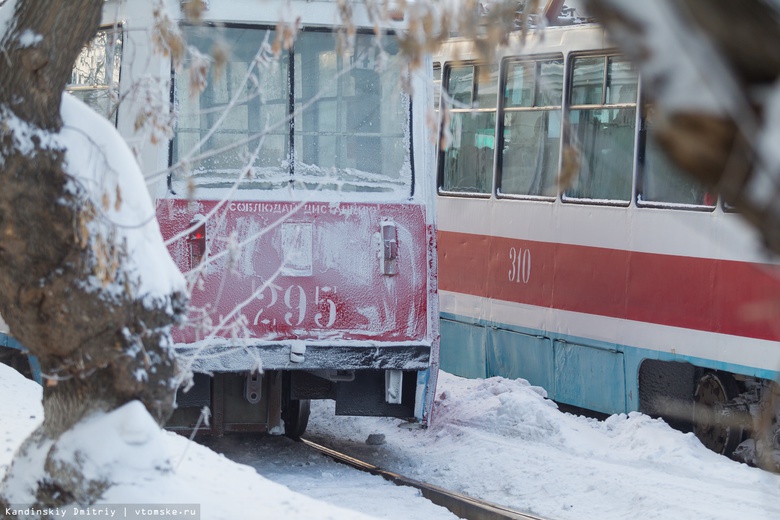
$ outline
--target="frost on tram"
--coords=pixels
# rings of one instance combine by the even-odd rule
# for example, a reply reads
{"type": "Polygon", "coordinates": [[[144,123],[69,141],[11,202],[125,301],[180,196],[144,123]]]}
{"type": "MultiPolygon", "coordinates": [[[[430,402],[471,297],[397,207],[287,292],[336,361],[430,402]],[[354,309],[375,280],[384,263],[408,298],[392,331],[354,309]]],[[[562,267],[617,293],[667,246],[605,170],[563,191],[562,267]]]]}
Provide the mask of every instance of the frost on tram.
{"type": "Polygon", "coordinates": [[[177,409],[168,427],[181,430],[258,431],[300,436],[307,424],[310,399],[334,399],[336,414],[390,416],[425,425],[431,410],[438,366],[438,313],[435,278],[436,262],[434,155],[424,116],[432,105],[429,69],[408,74],[393,31],[403,31],[403,21],[379,26],[361,3],[353,6],[354,35],[339,26],[338,3],[322,0],[260,4],[254,0],[207,1],[202,23],[188,23],[182,11],[187,2],[166,2],[188,45],[185,67],[172,67],[171,58],[151,51],[156,32],[153,2],[107,2],[103,11],[106,28],[78,60],[69,90],[109,117],[136,150],[157,201],[157,216],[174,260],[191,282],[191,309],[187,322],[173,331],[181,365],[194,371],[193,387],[177,395],[177,409]],[[294,38],[276,32],[278,19],[289,20],[294,38]],[[172,115],[172,134],[165,128],[172,115]]]}
{"type": "MultiPolygon", "coordinates": [[[[482,62],[468,41],[454,38],[444,46],[434,68],[442,84],[443,143],[438,162],[438,204],[442,370],[469,377],[521,377],[546,389],[551,400],[608,414],[638,410],[663,417],[678,427],[691,429],[716,452],[731,453],[747,436],[774,387],[780,368],[780,331],[769,313],[780,294],[777,265],[768,259],[751,230],[722,201],[673,169],[653,141],[653,107],[644,102],[637,70],[606,42],[605,32],[593,24],[579,24],[532,33],[524,46],[518,37],[494,64],[482,62]],[[724,417],[748,417],[738,425],[724,417]]],[[[754,454],[750,440],[739,448],[748,461],[754,454]]]]}

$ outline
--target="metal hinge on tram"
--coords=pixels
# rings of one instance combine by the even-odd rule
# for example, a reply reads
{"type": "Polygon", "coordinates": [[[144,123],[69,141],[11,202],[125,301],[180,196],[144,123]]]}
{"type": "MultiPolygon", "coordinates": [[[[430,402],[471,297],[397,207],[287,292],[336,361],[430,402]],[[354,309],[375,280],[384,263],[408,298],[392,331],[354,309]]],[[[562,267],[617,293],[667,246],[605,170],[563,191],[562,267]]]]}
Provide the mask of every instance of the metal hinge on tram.
{"type": "Polygon", "coordinates": [[[397,228],[395,223],[389,220],[381,221],[381,239],[382,243],[381,268],[382,274],[392,276],[398,274],[398,263],[397,265],[398,255],[397,228]]]}
{"type": "Polygon", "coordinates": [[[245,399],[252,404],[256,404],[260,402],[262,398],[262,390],[263,378],[259,371],[253,371],[246,376],[245,385],[245,399]]]}

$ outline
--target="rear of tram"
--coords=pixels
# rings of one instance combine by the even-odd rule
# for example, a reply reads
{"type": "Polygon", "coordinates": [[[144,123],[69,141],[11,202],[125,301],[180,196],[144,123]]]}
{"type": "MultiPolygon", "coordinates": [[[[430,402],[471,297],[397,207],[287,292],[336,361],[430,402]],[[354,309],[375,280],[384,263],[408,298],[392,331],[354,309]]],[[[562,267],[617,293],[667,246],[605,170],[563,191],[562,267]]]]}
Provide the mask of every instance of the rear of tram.
{"type": "MultiPolygon", "coordinates": [[[[176,413],[167,427],[179,430],[205,429],[216,435],[232,431],[264,432],[299,437],[307,426],[310,399],[335,399],[335,414],[400,417],[420,426],[427,424],[434,395],[438,362],[438,310],[436,298],[436,246],[432,142],[424,122],[431,102],[429,66],[408,72],[394,33],[403,29],[403,21],[376,25],[363,5],[354,6],[351,28],[342,26],[336,1],[288,2],[259,10],[256,2],[233,1],[210,2],[197,25],[184,20],[184,3],[170,2],[189,48],[185,66],[171,73],[170,61],[163,60],[157,70],[171,78],[171,99],[176,111],[176,124],[170,144],[143,153],[165,173],[157,191],[157,217],[175,263],[188,277],[192,292],[188,321],[173,333],[183,366],[194,373],[190,390],[178,392],[176,413]]],[[[133,6],[124,5],[125,55],[144,60],[142,45],[133,46],[133,6]]]]}

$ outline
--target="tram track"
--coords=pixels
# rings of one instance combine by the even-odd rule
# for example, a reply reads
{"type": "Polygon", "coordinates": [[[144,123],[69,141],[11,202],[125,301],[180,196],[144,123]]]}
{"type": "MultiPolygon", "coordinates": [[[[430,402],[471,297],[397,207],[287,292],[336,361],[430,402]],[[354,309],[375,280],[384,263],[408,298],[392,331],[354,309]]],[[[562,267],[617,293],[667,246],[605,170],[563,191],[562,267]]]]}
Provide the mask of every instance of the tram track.
{"type": "Polygon", "coordinates": [[[379,476],[399,486],[405,486],[414,488],[420,491],[422,496],[439,506],[444,507],[460,518],[467,520],[547,520],[540,517],[509,509],[505,507],[480,500],[436,486],[403,476],[368,463],[306,439],[300,438],[301,442],[310,448],[338,462],[368,473],[379,476]]]}

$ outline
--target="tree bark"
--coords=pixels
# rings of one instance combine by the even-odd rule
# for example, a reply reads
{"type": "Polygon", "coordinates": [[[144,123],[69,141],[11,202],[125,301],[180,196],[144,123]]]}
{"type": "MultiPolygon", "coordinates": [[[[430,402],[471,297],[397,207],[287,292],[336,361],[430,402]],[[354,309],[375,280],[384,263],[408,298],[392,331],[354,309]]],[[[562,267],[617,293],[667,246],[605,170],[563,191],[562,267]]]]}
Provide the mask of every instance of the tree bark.
{"type": "MultiPolygon", "coordinates": [[[[104,0],[17,0],[13,22],[4,36],[0,34],[0,264],[0,313],[9,325],[11,333],[39,359],[45,377],[44,392],[45,420],[36,437],[55,439],[90,412],[111,410],[133,400],[140,400],[161,425],[171,414],[176,387],[175,363],[168,335],[169,326],[184,313],[185,297],[178,293],[150,304],[128,290],[118,295],[89,283],[102,268],[99,250],[117,261],[110,284],[131,287],[123,268],[126,253],[121,244],[97,243],[85,224],[100,216],[101,211],[67,173],[63,165],[64,151],[46,141],[61,129],[60,102],[77,55],[98,29],[104,0]]],[[[53,478],[40,489],[39,500],[49,505],[67,504],[79,493],[53,478]]]]}

